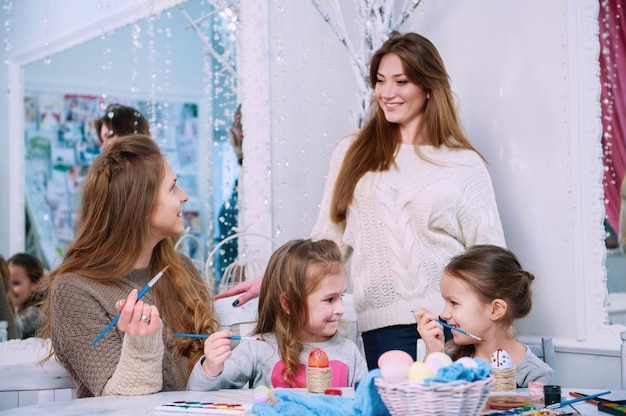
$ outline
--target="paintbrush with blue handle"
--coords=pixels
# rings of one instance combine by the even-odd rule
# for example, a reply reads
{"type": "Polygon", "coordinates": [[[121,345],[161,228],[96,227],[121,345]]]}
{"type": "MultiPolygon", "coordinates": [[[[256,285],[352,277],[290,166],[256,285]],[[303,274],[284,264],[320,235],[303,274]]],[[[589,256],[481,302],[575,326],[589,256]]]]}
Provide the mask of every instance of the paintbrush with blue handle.
{"type": "MultiPolygon", "coordinates": [[[[142,288],[138,293],[137,300],[141,299],[156,282],[161,278],[164,273],[169,267],[169,266],[164,267],[161,271],[150,280],[147,285],[142,288]]],[[[116,325],[120,318],[121,313],[118,314],[97,337],[93,340],[92,345],[96,345],[112,327],[116,325]]]]}

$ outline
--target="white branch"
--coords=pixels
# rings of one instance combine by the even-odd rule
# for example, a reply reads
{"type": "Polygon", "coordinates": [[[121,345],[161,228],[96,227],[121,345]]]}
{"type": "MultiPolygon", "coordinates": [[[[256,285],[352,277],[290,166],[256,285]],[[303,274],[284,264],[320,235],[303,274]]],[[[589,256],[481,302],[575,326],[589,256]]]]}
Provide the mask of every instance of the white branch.
{"type": "Polygon", "coordinates": [[[399,26],[403,24],[406,20],[413,12],[419,5],[421,2],[421,0],[412,0],[413,5],[409,4],[412,2],[405,2],[402,11],[401,19],[399,23],[398,24],[394,26],[394,29],[398,28],[399,26]]]}
{"type": "Polygon", "coordinates": [[[369,108],[372,93],[369,79],[368,64],[372,53],[382,45],[392,31],[397,29],[410,15],[421,2],[421,0],[404,0],[400,8],[401,12],[397,19],[395,4],[401,0],[353,0],[357,10],[357,17],[360,21],[360,38],[359,42],[363,47],[358,54],[347,32],[341,4],[345,4],[347,0],[330,0],[335,14],[335,21],[321,5],[319,0],[311,0],[312,3],[343,45],[347,48],[354,74],[359,88],[360,104],[360,113],[357,117],[359,127],[369,108]]]}
{"type": "Polygon", "coordinates": [[[222,66],[226,70],[234,77],[237,78],[237,73],[234,67],[229,63],[225,57],[217,53],[213,48],[209,41],[184,8],[180,7],[181,14],[189,21],[189,26],[197,33],[201,40],[204,44],[207,52],[217,60],[222,66]]]}
{"type": "Polygon", "coordinates": [[[310,0],[315,6],[322,17],[328,24],[342,44],[347,48],[351,59],[355,63],[359,73],[361,76],[365,76],[367,74],[367,70],[364,65],[360,64],[359,59],[356,54],[353,44],[347,36],[347,33],[343,19],[341,19],[341,31],[333,21],[330,16],[320,5],[318,0],[310,0]]]}

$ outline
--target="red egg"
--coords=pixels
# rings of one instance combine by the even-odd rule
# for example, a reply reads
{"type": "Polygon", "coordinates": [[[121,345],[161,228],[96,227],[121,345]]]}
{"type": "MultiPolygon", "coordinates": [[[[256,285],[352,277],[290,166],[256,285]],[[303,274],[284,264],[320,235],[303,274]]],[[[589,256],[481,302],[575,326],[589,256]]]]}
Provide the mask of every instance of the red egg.
{"type": "Polygon", "coordinates": [[[309,353],[308,364],[309,367],[322,368],[329,366],[329,362],[327,354],[323,350],[319,348],[315,348],[309,353]]]}

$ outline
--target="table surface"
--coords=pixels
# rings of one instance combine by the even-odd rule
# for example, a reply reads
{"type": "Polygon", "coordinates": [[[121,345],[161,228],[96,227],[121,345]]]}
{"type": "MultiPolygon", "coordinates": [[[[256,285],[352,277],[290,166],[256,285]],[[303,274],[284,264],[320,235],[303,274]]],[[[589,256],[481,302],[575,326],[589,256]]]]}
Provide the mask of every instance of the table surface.
{"type": "Polygon", "coordinates": [[[187,413],[156,411],[155,407],[172,401],[190,401],[251,404],[253,390],[224,390],[212,392],[186,391],[175,391],[136,396],[105,396],[47,403],[0,411],[1,416],[21,416],[41,414],[48,416],[76,416],[95,415],[102,416],[111,415],[120,416],[143,415],[182,415],[187,413]]]}
{"type": "MultiPolygon", "coordinates": [[[[0,411],[0,416],[23,416],[37,414],[44,414],[48,416],[74,416],[95,415],[99,416],[114,415],[118,416],[143,415],[166,415],[173,416],[185,413],[156,411],[154,407],[170,402],[183,400],[191,401],[252,404],[253,390],[221,390],[213,392],[183,391],[167,392],[138,396],[108,396],[47,403],[0,411]]],[[[572,405],[581,415],[607,415],[607,413],[599,412],[595,405],[583,402],[572,405]]],[[[592,394],[601,392],[603,390],[579,389],[563,388],[562,401],[572,399],[569,395],[569,391],[577,391],[584,394],[592,394]]],[[[626,390],[613,390],[611,394],[601,397],[614,400],[626,399],[626,390]]],[[[343,389],[345,397],[353,397],[353,389],[343,389]]],[[[565,407],[559,410],[573,411],[572,407],[565,407]]],[[[305,389],[297,389],[306,394],[305,389]]],[[[525,394],[524,390],[516,394],[525,394]]]]}
{"type": "MultiPolygon", "coordinates": [[[[556,409],[565,413],[570,413],[590,416],[599,415],[605,416],[608,414],[597,410],[597,405],[596,405],[582,401],[558,409],[556,409]]],[[[562,388],[561,402],[576,399],[568,393],[575,392],[590,395],[609,390],[610,389],[586,389],[562,388]]],[[[604,399],[615,400],[626,400],[626,390],[611,390],[611,393],[600,397],[604,399]]],[[[528,394],[526,389],[519,389],[514,394],[524,395],[528,394]]],[[[504,412],[500,411],[495,410],[483,413],[486,415],[493,413],[504,412]]],[[[507,393],[499,393],[503,394],[507,393]]]]}

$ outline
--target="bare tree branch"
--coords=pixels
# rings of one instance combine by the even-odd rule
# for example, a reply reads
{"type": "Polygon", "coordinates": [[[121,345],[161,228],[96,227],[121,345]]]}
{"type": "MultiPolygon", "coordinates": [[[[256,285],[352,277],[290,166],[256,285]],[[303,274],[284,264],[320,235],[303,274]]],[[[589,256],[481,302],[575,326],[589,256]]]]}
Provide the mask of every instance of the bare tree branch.
{"type": "Polygon", "coordinates": [[[186,10],[182,7],[180,7],[181,14],[188,20],[190,26],[198,35],[201,40],[204,44],[206,51],[221,64],[224,69],[230,73],[233,77],[237,77],[237,73],[235,69],[228,61],[226,55],[221,55],[216,52],[212,47],[211,43],[200,29],[196,23],[200,23],[207,18],[220,11],[218,10],[200,17],[199,19],[193,20],[186,10]]]}
{"type": "Polygon", "coordinates": [[[310,0],[340,41],[347,49],[357,84],[359,88],[360,104],[359,112],[356,117],[356,124],[360,127],[370,107],[372,94],[372,90],[369,81],[368,65],[371,54],[384,43],[392,31],[397,30],[420,4],[422,0],[403,0],[399,8],[400,0],[353,0],[357,10],[357,17],[359,25],[359,42],[352,42],[346,27],[341,6],[346,4],[347,0],[329,0],[334,9],[334,18],[323,8],[319,0],[310,0]],[[355,43],[361,44],[360,53],[355,49],[355,43]],[[396,14],[396,10],[400,10],[399,15],[396,14]]]}

